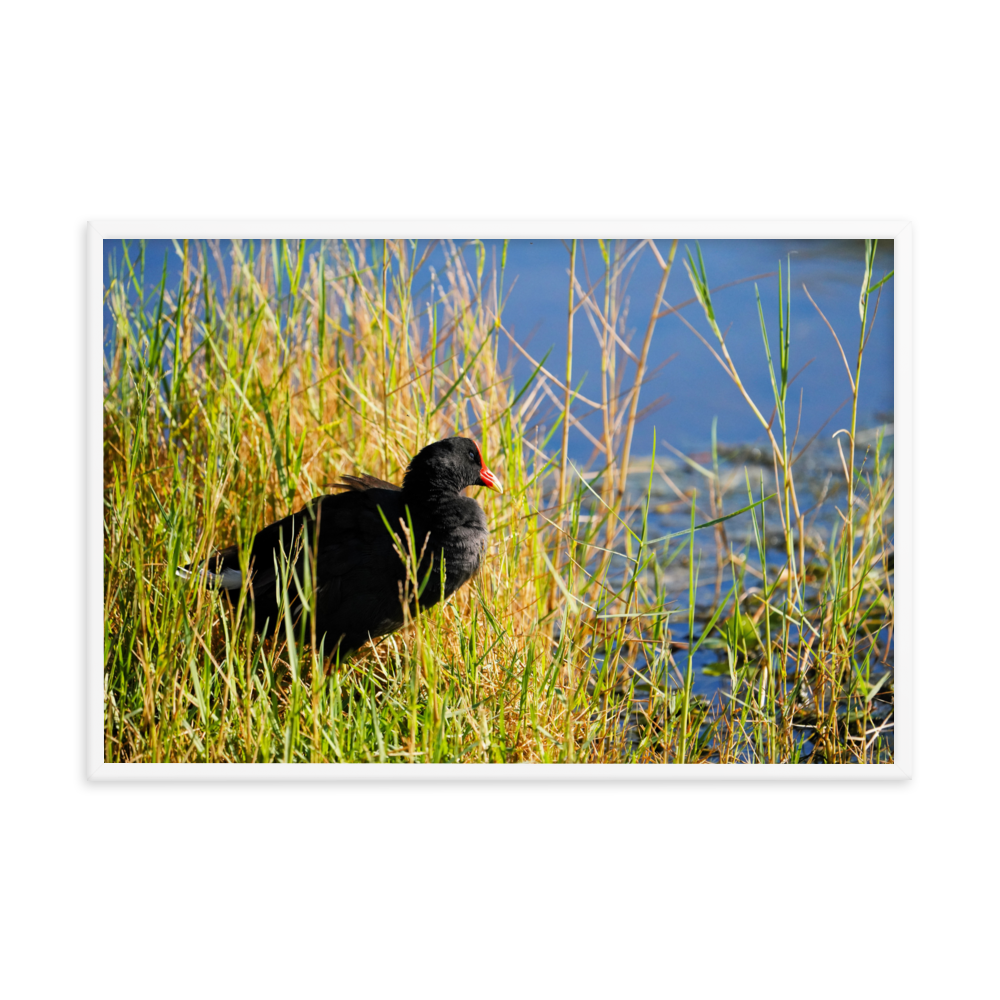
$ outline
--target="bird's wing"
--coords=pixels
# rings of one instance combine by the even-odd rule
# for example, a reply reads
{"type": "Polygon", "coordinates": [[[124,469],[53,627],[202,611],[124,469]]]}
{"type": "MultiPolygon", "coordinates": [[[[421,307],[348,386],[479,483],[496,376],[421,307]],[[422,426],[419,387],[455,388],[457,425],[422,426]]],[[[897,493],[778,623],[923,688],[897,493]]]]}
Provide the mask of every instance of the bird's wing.
{"type": "Polygon", "coordinates": [[[378,636],[397,629],[403,620],[399,587],[405,578],[405,572],[396,550],[401,543],[396,532],[405,513],[400,491],[372,487],[362,492],[354,492],[326,499],[319,510],[317,519],[316,576],[318,581],[316,618],[318,630],[328,632],[334,641],[342,635],[347,636],[347,646],[360,645],[369,635],[378,636]]]}
{"type": "Polygon", "coordinates": [[[355,475],[343,475],[340,482],[333,485],[333,489],[350,490],[361,492],[371,489],[382,489],[401,493],[401,487],[367,474],[359,474],[355,475]]]}
{"type": "MultiPolygon", "coordinates": [[[[406,573],[395,548],[402,545],[400,521],[407,521],[401,490],[366,484],[365,488],[314,498],[300,510],[263,528],[252,540],[249,563],[249,589],[253,599],[255,628],[269,635],[282,626],[281,593],[288,592],[291,615],[297,620],[306,600],[314,601],[316,634],[326,634],[328,652],[343,637],[342,650],[357,648],[369,638],[392,632],[404,622],[399,590],[406,573]],[[312,581],[313,594],[310,598],[307,579],[312,581]]],[[[228,590],[239,590],[243,584],[238,546],[232,546],[213,555],[205,564],[206,578],[228,590]]]]}

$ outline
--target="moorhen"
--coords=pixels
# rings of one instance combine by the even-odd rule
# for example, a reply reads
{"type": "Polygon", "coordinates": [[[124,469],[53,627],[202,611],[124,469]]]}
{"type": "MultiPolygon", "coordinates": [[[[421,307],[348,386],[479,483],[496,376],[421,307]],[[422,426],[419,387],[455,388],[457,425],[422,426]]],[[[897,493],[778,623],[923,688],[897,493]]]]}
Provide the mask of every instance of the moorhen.
{"type": "MultiPolygon", "coordinates": [[[[477,502],[461,493],[466,487],[480,485],[503,493],[499,479],[484,465],[479,446],[470,439],[455,437],[429,444],[411,460],[400,487],[368,475],[346,476],[334,487],[345,491],[312,499],[303,509],[263,528],[252,540],[246,587],[253,603],[254,629],[267,636],[283,625],[284,612],[278,608],[282,593],[286,593],[293,622],[302,623],[303,595],[308,578],[314,583],[315,622],[304,620],[306,638],[315,630],[315,640],[327,656],[349,654],[369,640],[392,633],[404,624],[402,596],[407,570],[398,553],[410,551],[404,528],[412,525],[413,546],[418,560],[417,600],[410,600],[410,616],[447,598],[477,573],[486,549],[488,532],[485,514],[477,502]]],[[[212,555],[200,569],[191,565],[177,569],[181,577],[199,577],[234,598],[244,587],[239,548],[234,545],[212,555]]]]}

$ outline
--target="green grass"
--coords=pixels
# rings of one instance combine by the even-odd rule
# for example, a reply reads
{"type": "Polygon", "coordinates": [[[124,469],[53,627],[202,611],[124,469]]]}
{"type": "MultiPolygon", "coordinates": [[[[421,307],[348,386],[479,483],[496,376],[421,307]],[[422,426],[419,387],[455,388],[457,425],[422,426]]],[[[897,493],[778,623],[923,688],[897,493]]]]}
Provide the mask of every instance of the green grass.
{"type": "Polygon", "coordinates": [[[705,338],[769,437],[777,486],[763,503],[760,480],[728,503],[713,438],[713,468],[700,468],[708,501],[686,497],[692,529],[675,538],[656,538],[651,513],[657,457],[641,462],[643,491],[630,452],[649,346],[678,247],[602,241],[603,278],[589,290],[581,285],[573,243],[565,383],[534,358],[532,380],[516,388],[501,360],[510,336],[503,323],[506,261],[447,244],[447,267],[430,272],[427,245],[406,241],[238,244],[224,261],[216,245],[184,242],[175,247],[184,264],[176,287],[147,271],[142,243],[120,247],[106,293],[115,320],[105,378],[105,759],[109,761],[688,762],[888,761],[892,750],[871,709],[892,691],[879,632],[892,624],[892,475],[883,441],[863,453],[857,446],[857,387],[877,297],[873,243],[867,250],[857,362],[848,372],[854,405],[846,452],[840,526],[824,538],[810,530],[795,487],[796,431],[787,422],[790,278],[782,290],[775,368],[763,311],[760,324],[774,392],[766,404],[751,400],[725,348],[699,250],[681,256],[710,332],[705,338]],[[398,481],[410,456],[431,440],[459,433],[476,437],[508,492],[480,495],[492,531],[489,555],[477,580],[397,633],[341,663],[324,663],[290,617],[272,640],[252,635],[250,608],[174,575],[177,567],[234,541],[244,544],[265,524],[296,509],[343,474],[361,470],[398,481]],[[625,328],[627,276],[636,253],[653,252],[664,273],[638,352],[630,350],[625,328]],[[572,382],[572,336],[582,309],[602,346],[601,400],[584,400],[572,382]],[[693,695],[694,655],[701,646],[716,648],[730,689],[711,702],[693,695]],[[728,541],[726,508],[750,508],[756,551],[738,551],[728,541]],[[717,593],[710,609],[696,604],[704,547],[695,538],[713,538],[717,593]],[[570,430],[592,440],[593,468],[579,471],[567,455],[570,430]],[[602,434],[594,435],[575,415],[593,402],[601,410],[602,434]],[[668,569],[686,567],[687,592],[667,590],[668,569]],[[764,544],[776,521],[783,540],[783,562],[764,544]]]}

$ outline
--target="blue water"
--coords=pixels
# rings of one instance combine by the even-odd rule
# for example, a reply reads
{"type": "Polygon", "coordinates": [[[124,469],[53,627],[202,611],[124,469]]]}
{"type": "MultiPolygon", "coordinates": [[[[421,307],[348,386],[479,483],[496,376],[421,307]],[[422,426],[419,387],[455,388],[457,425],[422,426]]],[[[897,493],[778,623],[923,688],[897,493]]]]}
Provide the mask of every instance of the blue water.
{"type": "MultiPolygon", "coordinates": [[[[858,299],[863,272],[864,247],[862,241],[804,240],[712,240],[700,242],[710,288],[783,268],[792,261],[790,374],[811,361],[789,390],[793,418],[797,420],[799,393],[802,389],[802,441],[812,434],[850,394],[850,384],[836,342],[802,290],[803,282],[836,331],[853,366],[860,330],[858,299]]],[[[664,394],[668,405],[642,422],[636,433],[632,454],[650,454],[654,434],[685,450],[707,448],[712,418],[717,415],[719,441],[744,443],[763,439],[761,426],[716,360],[676,314],[658,320],[650,347],[649,370],[676,356],[643,391],[640,407],[664,394]]],[[[504,313],[505,324],[536,357],[553,347],[547,367],[561,378],[565,370],[569,252],[559,241],[513,241],[508,249],[507,271],[519,277],[504,313]]],[[[744,383],[766,417],[770,415],[771,390],[755,297],[755,285],[759,290],[774,357],[777,343],[778,275],[721,289],[713,299],[719,325],[744,383]]],[[[871,338],[866,348],[859,404],[859,425],[868,427],[891,419],[893,408],[893,290],[891,281],[885,285],[871,338]]],[[[644,335],[661,273],[653,254],[643,253],[629,284],[631,305],[628,318],[636,354],[644,335]]],[[[581,391],[592,399],[600,399],[600,356],[596,338],[581,309],[574,324],[574,383],[587,372],[581,391]]],[[[686,248],[696,253],[694,242],[681,243],[664,297],[673,307],[693,297],[691,285],[681,261],[686,248]]],[[[596,241],[584,241],[578,254],[578,279],[585,288],[603,271],[596,241]],[[591,274],[589,284],[581,266],[584,254],[591,274]]],[[[715,342],[700,306],[694,302],[679,312],[715,346],[715,342]]],[[[880,245],[875,272],[878,278],[893,268],[891,241],[880,245]]],[[[657,243],[664,258],[669,248],[669,240],[657,243]]]]}
{"type": "MultiPolygon", "coordinates": [[[[801,288],[804,283],[837,332],[853,369],[860,330],[858,298],[863,271],[864,242],[857,240],[705,240],[700,245],[711,288],[784,268],[791,267],[791,325],[790,374],[806,366],[789,390],[790,422],[800,422],[800,442],[807,440],[850,395],[849,380],[835,340],[801,288]]],[[[641,421],[635,433],[632,456],[650,454],[654,436],[688,452],[707,450],[713,418],[718,417],[718,440],[723,443],[751,443],[765,440],[760,424],[716,360],[678,316],[682,316],[714,345],[714,339],[698,303],[691,303],[656,323],[649,356],[648,371],[673,358],[643,389],[639,409],[663,396],[664,406],[641,421]]],[[[536,359],[551,350],[545,367],[562,380],[565,373],[569,245],[559,240],[514,240],[508,243],[503,324],[536,359]]],[[[759,290],[774,357],[777,353],[778,277],[774,275],[720,289],[714,296],[716,315],[742,379],[765,416],[771,416],[771,388],[763,347],[754,288],[759,290]]],[[[859,402],[859,428],[891,422],[894,405],[893,282],[885,284],[865,354],[859,402]]],[[[629,282],[626,332],[637,354],[647,326],[661,271],[648,247],[639,254],[629,282]]],[[[573,384],[588,398],[600,399],[600,351],[590,323],[581,308],[575,319],[573,384]]],[[[171,240],[146,242],[145,282],[155,287],[166,259],[169,287],[176,284],[182,265],[171,240]]],[[[694,296],[683,262],[686,250],[698,251],[693,240],[681,243],[665,294],[666,304],[677,306],[694,296]]],[[[599,280],[604,267],[596,240],[579,242],[576,278],[585,289],[599,280]]],[[[876,281],[893,268],[893,247],[890,241],[879,244],[875,272],[876,281]]],[[[442,243],[435,248],[416,287],[425,285],[429,267],[442,268],[448,248],[442,243]]],[[[571,452],[583,462],[593,449],[579,432],[571,432],[571,452]]],[[[484,241],[488,269],[500,262],[503,241],[484,241]]],[[[533,366],[515,352],[514,385],[527,379],[533,366]]],[[[121,260],[121,244],[105,242],[105,279],[112,259],[121,260]]],[[[828,425],[827,434],[849,424],[849,404],[828,425]]],[[[468,243],[461,248],[474,268],[475,248],[468,243]]],[[[665,239],[656,243],[665,258],[671,244],[665,239]]],[[[599,419],[595,414],[587,425],[599,435],[599,419]]],[[[511,347],[501,333],[501,357],[511,347]]],[[[594,294],[603,302],[603,287],[594,294]]]]}

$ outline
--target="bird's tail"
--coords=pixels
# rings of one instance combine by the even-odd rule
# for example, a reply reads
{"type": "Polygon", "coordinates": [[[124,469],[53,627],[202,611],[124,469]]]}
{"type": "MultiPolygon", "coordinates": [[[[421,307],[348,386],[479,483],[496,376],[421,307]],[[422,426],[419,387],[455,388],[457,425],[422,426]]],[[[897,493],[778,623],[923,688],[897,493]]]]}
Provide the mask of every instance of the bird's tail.
{"type": "Polygon", "coordinates": [[[213,587],[219,590],[239,590],[243,585],[243,575],[238,569],[234,569],[230,566],[223,566],[220,570],[215,555],[201,566],[190,565],[177,567],[177,575],[183,580],[192,580],[200,576],[205,582],[205,587],[213,587]],[[208,568],[213,565],[213,569],[208,568]]]}

